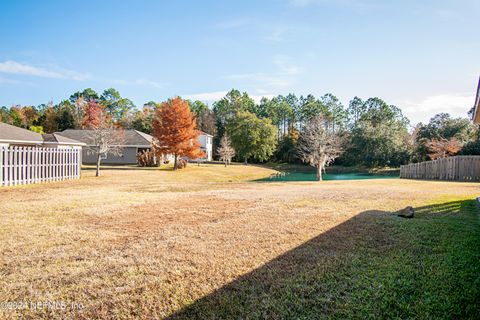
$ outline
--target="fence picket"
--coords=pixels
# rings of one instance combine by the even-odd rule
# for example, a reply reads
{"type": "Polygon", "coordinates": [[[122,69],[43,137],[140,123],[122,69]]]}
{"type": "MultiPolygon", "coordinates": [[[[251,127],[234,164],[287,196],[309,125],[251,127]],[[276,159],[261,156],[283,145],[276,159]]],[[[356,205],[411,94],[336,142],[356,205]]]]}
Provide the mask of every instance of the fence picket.
{"type": "Polygon", "coordinates": [[[27,184],[42,182],[76,179],[80,178],[80,165],[81,167],[80,157],[81,149],[68,149],[54,148],[18,146],[0,146],[0,186],[7,186],[27,184]]]}

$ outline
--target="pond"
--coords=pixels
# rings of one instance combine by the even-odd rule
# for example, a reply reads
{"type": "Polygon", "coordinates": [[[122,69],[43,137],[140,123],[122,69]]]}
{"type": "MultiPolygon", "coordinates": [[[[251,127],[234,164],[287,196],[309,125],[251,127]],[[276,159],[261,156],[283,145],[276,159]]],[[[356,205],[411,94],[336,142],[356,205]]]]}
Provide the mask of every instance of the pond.
{"type": "MultiPolygon", "coordinates": [[[[323,180],[353,180],[376,179],[393,179],[398,178],[398,175],[392,175],[378,174],[368,173],[362,172],[364,173],[331,173],[323,174],[323,180]]],[[[313,172],[284,172],[284,173],[273,175],[269,177],[257,180],[257,181],[270,182],[277,182],[300,181],[316,181],[316,174],[313,172]]]]}

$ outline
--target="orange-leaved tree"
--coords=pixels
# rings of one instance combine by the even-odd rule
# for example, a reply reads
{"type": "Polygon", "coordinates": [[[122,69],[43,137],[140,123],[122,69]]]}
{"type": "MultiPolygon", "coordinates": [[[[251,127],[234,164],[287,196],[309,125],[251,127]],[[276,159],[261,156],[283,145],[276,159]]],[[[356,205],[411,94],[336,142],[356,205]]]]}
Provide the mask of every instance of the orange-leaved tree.
{"type": "Polygon", "coordinates": [[[440,138],[442,139],[433,139],[427,142],[427,146],[429,150],[429,157],[433,160],[440,158],[445,158],[456,154],[462,149],[462,144],[454,137],[450,139],[440,138]]]}
{"type": "Polygon", "coordinates": [[[153,124],[153,136],[158,139],[160,145],[159,152],[163,154],[173,154],[175,159],[174,162],[174,171],[178,166],[178,157],[187,157],[190,159],[195,159],[203,156],[203,152],[200,149],[200,144],[198,138],[200,133],[196,128],[196,121],[190,110],[187,102],[177,97],[163,103],[156,108],[153,124]]]}
{"type": "Polygon", "coordinates": [[[104,107],[93,100],[91,100],[84,105],[83,111],[82,128],[87,129],[96,129],[101,127],[105,125],[108,121],[104,107]]]}

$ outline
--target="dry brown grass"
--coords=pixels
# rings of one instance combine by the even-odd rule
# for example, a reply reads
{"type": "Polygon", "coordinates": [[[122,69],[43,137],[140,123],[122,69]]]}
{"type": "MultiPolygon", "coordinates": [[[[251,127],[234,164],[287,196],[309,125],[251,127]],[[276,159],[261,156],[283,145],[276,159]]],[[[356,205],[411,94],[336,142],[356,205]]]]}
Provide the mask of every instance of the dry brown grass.
{"type": "Polygon", "coordinates": [[[0,301],[47,301],[68,302],[65,310],[38,309],[10,310],[0,308],[0,317],[21,316],[28,317],[61,318],[74,315],[80,318],[152,318],[165,317],[286,252],[346,221],[361,212],[374,210],[380,214],[397,210],[408,205],[421,206],[445,200],[474,197],[479,191],[479,184],[393,180],[329,181],[318,183],[263,183],[247,182],[271,174],[271,170],[253,166],[234,166],[225,169],[220,165],[191,166],[178,172],[157,169],[113,168],[103,170],[101,178],[94,178],[92,170],[84,170],[82,180],[0,189],[0,301]],[[82,304],[84,308],[80,311],[69,308],[72,302],[82,304]]]}

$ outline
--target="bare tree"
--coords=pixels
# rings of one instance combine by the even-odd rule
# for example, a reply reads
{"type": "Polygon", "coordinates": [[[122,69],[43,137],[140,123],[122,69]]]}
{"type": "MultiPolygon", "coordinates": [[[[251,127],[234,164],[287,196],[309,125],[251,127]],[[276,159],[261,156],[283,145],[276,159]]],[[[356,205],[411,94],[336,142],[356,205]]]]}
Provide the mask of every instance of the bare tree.
{"type": "Polygon", "coordinates": [[[86,111],[84,117],[83,124],[88,130],[89,147],[87,147],[87,153],[96,155],[96,176],[99,177],[100,166],[102,158],[107,156],[108,154],[113,155],[121,155],[123,150],[124,140],[124,133],[123,129],[117,129],[112,127],[111,119],[107,116],[103,107],[96,103],[91,103],[86,111]]]}
{"type": "Polygon", "coordinates": [[[231,146],[231,142],[230,139],[226,133],[221,139],[219,149],[218,147],[217,152],[220,156],[220,160],[224,162],[225,166],[226,167],[228,166],[227,165],[231,163],[231,159],[235,156],[235,149],[231,146]]]}
{"type": "Polygon", "coordinates": [[[322,171],[336,158],[342,153],[342,142],[340,136],[330,129],[330,122],[325,118],[321,116],[317,116],[308,121],[302,130],[297,149],[298,154],[303,161],[316,168],[316,174],[318,182],[322,180],[322,171]]]}
{"type": "Polygon", "coordinates": [[[103,128],[97,128],[89,131],[90,138],[92,142],[92,146],[88,147],[88,152],[96,156],[96,175],[98,178],[100,171],[100,166],[102,158],[108,155],[122,155],[123,148],[122,145],[124,145],[124,133],[123,129],[103,128]]]}

